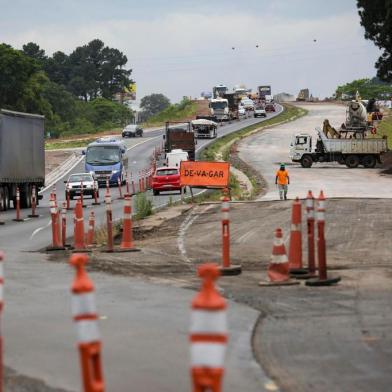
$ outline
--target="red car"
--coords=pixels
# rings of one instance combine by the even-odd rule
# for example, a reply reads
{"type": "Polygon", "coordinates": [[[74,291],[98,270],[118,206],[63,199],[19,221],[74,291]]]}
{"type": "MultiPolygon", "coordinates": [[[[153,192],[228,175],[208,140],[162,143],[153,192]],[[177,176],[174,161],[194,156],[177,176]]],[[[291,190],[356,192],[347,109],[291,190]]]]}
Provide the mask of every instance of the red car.
{"type": "Polygon", "coordinates": [[[268,112],[275,112],[275,108],[274,104],[267,104],[265,107],[265,111],[268,112]]]}
{"type": "Polygon", "coordinates": [[[181,191],[179,169],[175,167],[161,167],[156,169],[153,178],[152,187],[154,195],[159,195],[160,192],[165,191],[176,191],[174,190],[181,191]]]}

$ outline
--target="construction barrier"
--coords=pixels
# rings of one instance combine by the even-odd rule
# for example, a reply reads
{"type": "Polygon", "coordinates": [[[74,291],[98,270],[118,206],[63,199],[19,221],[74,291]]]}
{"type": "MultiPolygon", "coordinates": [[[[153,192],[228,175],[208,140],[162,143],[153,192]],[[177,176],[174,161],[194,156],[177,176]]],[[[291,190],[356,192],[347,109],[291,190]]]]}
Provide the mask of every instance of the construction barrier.
{"type": "Polygon", "coordinates": [[[119,251],[126,252],[138,251],[140,250],[135,248],[133,243],[132,222],[132,199],[130,195],[125,195],[124,202],[124,212],[123,221],[122,240],[119,251]]]}
{"type": "Polygon", "coordinates": [[[16,198],[15,196],[16,204],[15,206],[16,210],[16,218],[12,220],[18,222],[22,222],[25,220],[21,218],[20,207],[20,191],[18,186],[16,189],[16,198]]]}
{"type": "Polygon", "coordinates": [[[88,231],[86,244],[87,246],[91,246],[94,245],[95,239],[95,216],[94,211],[91,211],[89,215],[89,220],[88,225],[89,223],[89,229],[88,231]]]}
{"type": "Polygon", "coordinates": [[[80,199],[82,207],[83,208],[87,206],[84,203],[84,188],[83,181],[81,181],[81,184],[80,199]]]}
{"type": "Polygon", "coordinates": [[[64,248],[59,237],[58,218],[58,213],[57,206],[54,194],[52,193],[51,192],[49,201],[50,203],[51,222],[52,232],[52,245],[46,248],[46,250],[50,251],[55,250],[64,250],[64,248]]]}
{"type": "Polygon", "coordinates": [[[99,185],[97,181],[94,181],[94,188],[93,192],[94,202],[93,201],[92,205],[100,205],[100,203],[98,199],[98,193],[99,185]]]}
{"type": "Polygon", "coordinates": [[[61,215],[61,222],[62,232],[61,237],[62,241],[62,245],[65,249],[66,245],[66,240],[67,216],[67,206],[66,202],[63,202],[62,206],[61,215]]]}
{"type": "Polygon", "coordinates": [[[85,240],[84,221],[82,203],[81,200],[77,200],[75,205],[74,212],[74,251],[76,252],[85,251],[86,247],[85,242],[85,240]]]}
{"type": "Polygon", "coordinates": [[[261,286],[269,286],[290,285],[299,284],[299,282],[290,278],[289,269],[289,263],[283,239],[283,233],[281,228],[277,228],[275,232],[275,236],[272,251],[271,260],[267,272],[268,277],[268,281],[260,281],[259,284],[261,286]]]}
{"type": "Polygon", "coordinates": [[[294,276],[297,275],[303,275],[308,273],[307,269],[303,268],[302,259],[302,209],[301,202],[297,196],[293,203],[292,210],[291,227],[289,249],[289,266],[290,274],[294,276]]]}
{"type": "Polygon", "coordinates": [[[101,356],[102,345],[98,325],[98,317],[95,299],[95,289],[93,284],[85,270],[85,265],[88,261],[87,255],[83,254],[73,254],[70,259],[70,264],[76,268],[76,274],[71,288],[72,298],[72,316],[76,326],[82,378],[84,392],[104,392],[105,389],[101,356]]]}
{"type": "Polygon", "coordinates": [[[136,194],[136,190],[135,183],[134,181],[132,171],[131,174],[131,180],[132,190],[132,194],[136,194]]]}
{"type": "Polygon", "coordinates": [[[66,189],[66,196],[67,210],[71,210],[72,208],[70,206],[70,191],[67,187],[66,189]]]}
{"type": "Polygon", "coordinates": [[[117,181],[118,185],[119,195],[118,199],[123,199],[122,189],[121,178],[119,177],[117,181]]]}
{"type": "Polygon", "coordinates": [[[222,199],[222,205],[221,209],[222,215],[222,265],[220,269],[222,275],[236,275],[240,274],[242,269],[241,265],[231,265],[230,256],[230,228],[229,211],[230,207],[229,203],[230,199],[228,197],[226,192],[222,199]]]}
{"type": "Polygon", "coordinates": [[[4,363],[3,359],[4,355],[3,356],[4,348],[3,335],[2,333],[3,329],[1,324],[2,324],[3,311],[4,307],[4,265],[3,267],[4,259],[4,254],[1,250],[0,253],[0,392],[3,392],[4,385],[3,372],[4,363]]]}
{"type": "Polygon", "coordinates": [[[216,264],[203,264],[198,269],[198,274],[202,280],[202,286],[200,291],[194,298],[192,302],[192,308],[190,334],[191,354],[191,374],[193,389],[194,392],[220,392],[222,387],[222,382],[224,371],[224,360],[228,338],[226,309],[227,305],[225,300],[216,289],[215,282],[219,275],[219,270],[216,264]]]}
{"type": "Polygon", "coordinates": [[[32,211],[30,215],[28,215],[28,217],[33,218],[37,218],[40,216],[37,214],[36,213],[37,199],[36,186],[34,185],[33,184],[32,188],[31,205],[32,211]]]}
{"type": "Polygon", "coordinates": [[[114,251],[113,238],[113,231],[112,214],[112,210],[111,197],[110,192],[107,192],[105,196],[106,215],[107,221],[107,247],[106,252],[112,252],[114,251]]]}
{"type": "Polygon", "coordinates": [[[125,179],[126,183],[126,194],[130,195],[128,194],[130,194],[129,179],[127,171],[125,177],[126,181],[125,179]]]}
{"type": "Polygon", "coordinates": [[[325,236],[325,198],[322,190],[317,201],[317,224],[318,234],[317,243],[318,265],[318,278],[310,279],[306,281],[306,285],[311,286],[329,286],[337,283],[342,279],[339,277],[328,278],[327,273],[326,245],[325,236]]]}
{"type": "Polygon", "coordinates": [[[312,277],[316,275],[315,251],[315,226],[314,203],[314,197],[311,191],[309,189],[306,200],[307,224],[308,260],[308,275],[312,277]]]}

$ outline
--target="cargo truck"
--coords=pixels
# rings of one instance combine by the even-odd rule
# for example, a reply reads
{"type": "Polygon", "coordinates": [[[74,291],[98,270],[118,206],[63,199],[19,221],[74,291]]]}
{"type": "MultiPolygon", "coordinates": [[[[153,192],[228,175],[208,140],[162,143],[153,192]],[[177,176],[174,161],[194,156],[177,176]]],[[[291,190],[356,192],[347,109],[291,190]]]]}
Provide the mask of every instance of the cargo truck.
{"type": "Polygon", "coordinates": [[[20,195],[20,204],[22,208],[31,208],[32,189],[34,184],[37,192],[44,186],[45,178],[44,123],[44,116],[17,112],[5,110],[0,110],[0,210],[8,210],[11,206],[11,200],[16,207],[16,191],[19,187],[20,195]]]}
{"type": "Polygon", "coordinates": [[[195,135],[190,122],[166,122],[165,127],[165,133],[163,136],[165,143],[165,152],[166,154],[176,149],[180,149],[188,153],[189,159],[190,160],[194,161],[195,159],[196,142],[195,135]]]}
{"type": "Polygon", "coordinates": [[[355,168],[362,164],[366,168],[374,168],[377,162],[381,163],[381,155],[387,151],[387,138],[328,138],[320,128],[315,128],[318,136],[313,149],[313,139],[311,135],[304,133],[295,135],[291,144],[290,153],[290,157],[293,162],[299,162],[305,168],[310,168],[315,162],[337,162],[345,165],[350,168],[355,168]]]}

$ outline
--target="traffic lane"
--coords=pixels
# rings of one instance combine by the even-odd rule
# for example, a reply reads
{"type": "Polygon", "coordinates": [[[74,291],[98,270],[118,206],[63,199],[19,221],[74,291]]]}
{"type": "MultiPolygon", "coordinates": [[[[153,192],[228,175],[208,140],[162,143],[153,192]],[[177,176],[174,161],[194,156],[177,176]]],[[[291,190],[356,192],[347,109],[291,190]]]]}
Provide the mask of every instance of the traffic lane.
{"type": "Polygon", "coordinates": [[[294,121],[277,126],[243,140],[239,144],[239,157],[258,170],[265,179],[268,185],[267,193],[260,198],[267,200],[275,200],[279,198],[275,183],[275,174],[281,162],[285,162],[290,175],[289,198],[305,197],[309,188],[318,194],[319,190],[323,189],[327,197],[341,197],[392,198],[392,183],[388,176],[380,175],[381,169],[367,169],[363,168],[349,169],[344,165],[333,163],[315,164],[310,168],[306,169],[301,167],[299,163],[292,163],[288,157],[290,145],[293,135],[303,132],[311,134],[316,138],[315,127],[322,127],[323,120],[328,118],[334,127],[338,127],[345,119],[346,108],[342,105],[320,103],[320,104],[297,105],[308,110],[308,115],[294,121]]]}

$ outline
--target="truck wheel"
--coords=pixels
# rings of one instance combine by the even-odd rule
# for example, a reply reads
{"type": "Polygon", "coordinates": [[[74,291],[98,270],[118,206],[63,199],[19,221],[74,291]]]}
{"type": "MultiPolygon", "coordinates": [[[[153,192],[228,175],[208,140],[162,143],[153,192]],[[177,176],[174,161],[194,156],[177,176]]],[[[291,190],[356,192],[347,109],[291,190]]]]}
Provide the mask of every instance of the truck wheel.
{"type": "Polygon", "coordinates": [[[301,166],[304,168],[310,168],[312,166],[313,162],[313,160],[311,156],[309,155],[304,155],[301,159],[301,166]]]}
{"type": "Polygon", "coordinates": [[[4,204],[5,209],[3,210],[9,210],[11,206],[10,195],[9,196],[9,191],[8,187],[4,187],[3,190],[4,188],[4,194],[5,206],[4,204]]]}
{"type": "Polygon", "coordinates": [[[28,184],[24,184],[20,189],[20,202],[21,208],[30,208],[31,206],[31,188],[28,184]]]}
{"type": "Polygon", "coordinates": [[[5,211],[6,207],[5,209],[6,202],[5,204],[5,188],[1,187],[0,188],[0,211],[5,211]]]}
{"type": "Polygon", "coordinates": [[[362,163],[365,168],[374,168],[376,165],[376,158],[372,155],[367,155],[363,158],[362,163]]]}
{"type": "Polygon", "coordinates": [[[359,163],[359,159],[357,155],[348,155],[345,161],[347,167],[350,168],[354,168],[358,167],[359,163]]]}
{"type": "Polygon", "coordinates": [[[153,190],[153,195],[155,196],[159,195],[159,191],[157,190],[153,190]]]}

